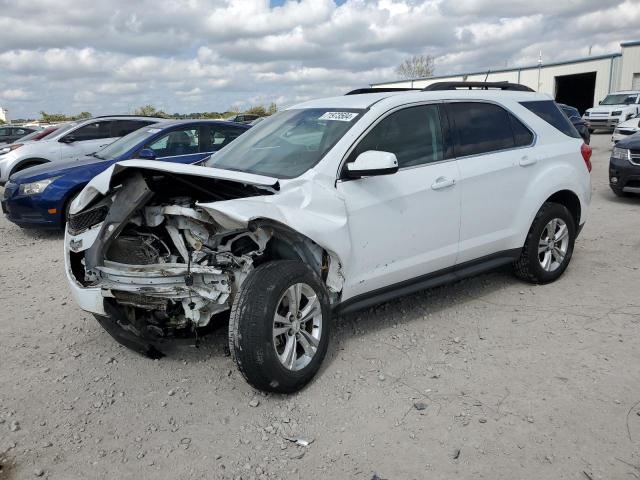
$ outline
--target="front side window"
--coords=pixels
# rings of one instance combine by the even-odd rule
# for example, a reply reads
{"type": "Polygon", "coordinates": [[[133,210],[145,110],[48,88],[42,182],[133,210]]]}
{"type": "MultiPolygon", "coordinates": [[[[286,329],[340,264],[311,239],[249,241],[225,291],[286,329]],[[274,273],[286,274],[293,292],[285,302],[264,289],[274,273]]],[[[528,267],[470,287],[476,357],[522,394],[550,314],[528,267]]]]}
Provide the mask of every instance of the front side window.
{"type": "Polygon", "coordinates": [[[174,130],[149,144],[145,148],[152,150],[158,158],[163,157],[168,157],[194,154],[199,153],[200,149],[199,132],[199,127],[191,127],[182,129],[174,130]]]}
{"type": "Polygon", "coordinates": [[[399,110],[389,115],[379,122],[363,139],[356,147],[349,157],[347,163],[353,161],[362,153],[372,150],[394,153],[398,161],[399,169],[444,160],[444,150],[438,105],[422,105],[399,110]]]}
{"type": "Polygon", "coordinates": [[[11,133],[11,129],[9,128],[0,128],[0,136],[9,136],[11,133]]]}
{"type": "Polygon", "coordinates": [[[83,126],[71,133],[75,140],[76,141],[85,141],[98,139],[111,138],[111,121],[96,121],[83,126]]]}
{"type": "Polygon", "coordinates": [[[362,110],[334,108],[310,108],[286,110],[276,113],[252,128],[211,158],[205,165],[212,167],[283,178],[294,178],[304,173],[318,163],[325,155],[361,117],[362,110]]]}
{"type": "Polygon", "coordinates": [[[154,123],[150,121],[136,120],[118,120],[113,122],[112,133],[112,137],[122,137],[134,131],[154,123]]]}
{"type": "Polygon", "coordinates": [[[514,148],[516,144],[512,130],[510,114],[504,109],[494,104],[474,102],[456,102],[449,104],[448,108],[455,126],[457,136],[455,152],[457,157],[474,155],[514,148]]]}

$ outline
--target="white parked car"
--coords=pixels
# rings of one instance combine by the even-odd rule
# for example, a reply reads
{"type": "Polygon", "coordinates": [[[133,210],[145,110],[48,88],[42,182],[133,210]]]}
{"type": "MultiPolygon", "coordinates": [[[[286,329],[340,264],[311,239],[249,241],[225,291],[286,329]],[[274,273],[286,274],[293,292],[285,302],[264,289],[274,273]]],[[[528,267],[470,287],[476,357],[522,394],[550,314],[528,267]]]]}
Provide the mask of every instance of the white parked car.
{"type": "Polygon", "coordinates": [[[162,120],[158,118],[127,116],[107,116],[78,121],[70,122],[58,128],[55,132],[36,142],[13,143],[0,151],[0,185],[4,185],[12,174],[33,166],[50,162],[58,162],[72,160],[84,157],[104,147],[119,138],[140,128],[162,120]]]}
{"type": "Polygon", "coordinates": [[[295,106],[269,117],[200,166],[134,160],[118,163],[93,179],[72,204],[65,239],[65,270],[75,299],[120,343],[152,357],[160,356],[161,343],[190,335],[225,312],[230,312],[229,339],[231,352],[243,376],[258,389],[281,392],[297,391],[315,375],[328,348],[332,314],[341,314],[511,263],[518,278],[541,284],[556,280],[568,266],[579,231],[584,225],[591,197],[589,148],[550,97],[513,84],[480,84],[488,89],[456,90],[457,84],[433,85],[430,91],[375,92],[316,100],[295,106]]]}
{"type": "Polygon", "coordinates": [[[616,143],[640,131],[640,114],[637,114],[630,119],[624,122],[619,123],[616,127],[613,133],[612,137],[612,141],[616,143]]]}
{"type": "Polygon", "coordinates": [[[613,130],[620,123],[624,122],[640,113],[640,91],[631,90],[611,93],[595,107],[586,110],[582,118],[591,125],[590,132],[599,129],[604,129],[613,130]]]}

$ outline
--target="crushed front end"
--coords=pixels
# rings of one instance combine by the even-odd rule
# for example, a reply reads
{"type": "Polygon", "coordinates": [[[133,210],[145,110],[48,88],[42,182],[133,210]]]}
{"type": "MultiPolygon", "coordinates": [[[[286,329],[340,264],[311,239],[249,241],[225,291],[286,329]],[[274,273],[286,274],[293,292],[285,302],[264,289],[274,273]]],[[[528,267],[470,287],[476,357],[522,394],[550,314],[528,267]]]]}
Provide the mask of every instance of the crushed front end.
{"type": "Polygon", "coordinates": [[[102,195],[96,195],[85,207],[70,215],[65,236],[65,268],[74,297],[83,309],[94,314],[103,327],[117,340],[130,348],[152,357],[162,356],[157,345],[167,338],[192,337],[198,328],[207,326],[215,315],[230,309],[233,298],[246,276],[263,258],[273,232],[263,227],[231,229],[221,227],[200,205],[204,203],[271,194],[271,190],[240,182],[134,169],[111,180],[111,188],[102,195]]]}

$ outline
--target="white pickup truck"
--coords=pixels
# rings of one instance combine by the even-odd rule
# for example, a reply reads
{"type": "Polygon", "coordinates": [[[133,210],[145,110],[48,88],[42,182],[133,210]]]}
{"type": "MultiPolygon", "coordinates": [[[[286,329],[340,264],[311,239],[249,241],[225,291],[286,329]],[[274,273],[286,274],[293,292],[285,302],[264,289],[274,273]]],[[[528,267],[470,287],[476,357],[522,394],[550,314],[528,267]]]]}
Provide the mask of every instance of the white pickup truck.
{"type": "Polygon", "coordinates": [[[640,113],[640,91],[634,90],[610,93],[604,100],[599,102],[599,106],[587,109],[582,118],[590,124],[590,132],[599,129],[613,130],[619,123],[624,122],[629,119],[640,113]]]}

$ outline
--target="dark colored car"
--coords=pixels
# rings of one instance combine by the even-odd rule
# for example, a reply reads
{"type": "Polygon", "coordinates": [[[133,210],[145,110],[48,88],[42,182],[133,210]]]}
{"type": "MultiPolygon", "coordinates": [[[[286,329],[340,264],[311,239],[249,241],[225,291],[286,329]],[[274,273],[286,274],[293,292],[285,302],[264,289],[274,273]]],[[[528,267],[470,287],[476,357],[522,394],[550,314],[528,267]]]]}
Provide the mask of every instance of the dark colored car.
{"type": "Polygon", "coordinates": [[[610,186],[613,192],[619,196],[625,196],[631,193],[636,194],[640,194],[640,132],[616,143],[614,147],[610,158],[609,175],[610,186]]]}
{"type": "Polygon", "coordinates": [[[558,103],[558,105],[563,112],[567,116],[581,136],[586,144],[590,144],[590,124],[582,118],[578,110],[574,107],[564,104],[558,103]]]}
{"type": "Polygon", "coordinates": [[[68,209],[73,199],[92,178],[117,162],[137,158],[187,164],[193,164],[205,159],[229,143],[250,128],[249,126],[214,120],[191,120],[187,121],[167,121],[139,129],[121,138],[88,157],[62,163],[40,165],[15,173],[5,187],[2,209],[9,220],[23,228],[54,229],[63,229],[67,216],[68,209]]]}
{"type": "Polygon", "coordinates": [[[35,131],[40,130],[37,128],[30,127],[9,125],[0,126],[0,143],[12,143],[17,140],[30,134],[35,131]]]}
{"type": "Polygon", "coordinates": [[[237,123],[245,124],[249,124],[254,121],[261,117],[259,115],[253,114],[249,114],[241,113],[227,119],[227,121],[231,121],[237,123]]]}

